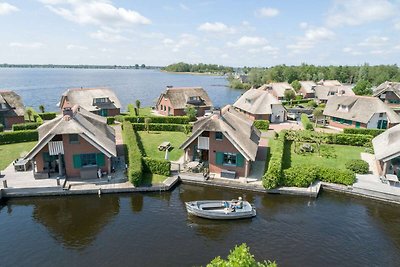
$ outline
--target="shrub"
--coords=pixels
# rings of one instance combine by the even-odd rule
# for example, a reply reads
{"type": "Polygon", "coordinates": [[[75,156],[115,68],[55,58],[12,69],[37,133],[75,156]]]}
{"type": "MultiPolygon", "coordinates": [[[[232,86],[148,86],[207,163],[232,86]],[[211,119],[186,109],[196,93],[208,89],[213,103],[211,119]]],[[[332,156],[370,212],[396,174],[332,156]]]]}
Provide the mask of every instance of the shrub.
{"type": "Polygon", "coordinates": [[[293,166],[295,167],[290,167],[290,168],[283,171],[284,172],[282,184],[286,186],[304,187],[308,187],[312,183],[318,178],[318,171],[316,167],[314,166],[293,166]]]}
{"type": "MultiPolygon", "coordinates": [[[[166,116],[168,117],[160,116],[153,116],[155,117],[151,117],[151,122],[157,124],[155,123],[175,124],[187,124],[190,122],[189,117],[185,116],[166,116]]],[[[144,123],[146,116],[125,116],[124,119],[124,121],[128,121],[134,123],[144,123]]]]}
{"type": "Polygon", "coordinates": [[[262,130],[268,130],[269,128],[269,121],[267,120],[255,120],[253,124],[257,129],[262,130]]]}
{"type": "Polygon", "coordinates": [[[314,108],[318,106],[316,102],[314,101],[316,100],[309,100],[306,104],[307,108],[308,107],[314,108]]]}
{"type": "Polygon", "coordinates": [[[107,117],[107,123],[108,125],[116,123],[115,122],[115,117],[107,117]]]}
{"type": "Polygon", "coordinates": [[[323,167],[318,167],[318,180],[326,182],[335,183],[347,185],[352,185],[355,181],[355,175],[352,171],[333,168],[323,167]]]}
{"type": "Polygon", "coordinates": [[[125,147],[125,153],[127,157],[128,167],[128,173],[127,173],[129,181],[135,186],[139,186],[141,183],[143,175],[142,156],[138,144],[137,136],[134,131],[131,123],[127,122],[123,122],[123,136],[125,147]]]}
{"type": "Polygon", "coordinates": [[[121,122],[121,124],[124,120],[124,116],[122,115],[116,115],[115,117],[114,115],[115,121],[121,122]]]}
{"type": "Polygon", "coordinates": [[[346,169],[347,169],[355,173],[362,174],[367,174],[369,171],[369,164],[365,161],[361,159],[352,159],[354,160],[349,160],[345,165],[346,169]]]}
{"type": "Polygon", "coordinates": [[[33,141],[37,141],[38,139],[38,134],[37,130],[22,130],[24,131],[8,132],[4,132],[0,133],[0,145],[24,142],[33,141]]]}
{"type": "Polygon", "coordinates": [[[345,128],[343,132],[346,134],[355,134],[366,135],[370,135],[374,137],[375,137],[380,134],[384,132],[386,130],[380,129],[372,129],[354,128],[345,128]]]}
{"type": "Polygon", "coordinates": [[[313,124],[312,124],[310,120],[307,116],[307,115],[303,113],[302,115],[301,113],[301,121],[305,130],[312,130],[310,131],[314,130],[313,124]]]}
{"type": "Polygon", "coordinates": [[[0,132],[3,132],[4,130],[4,125],[0,123],[0,132]]]}
{"type": "Polygon", "coordinates": [[[282,131],[274,142],[274,147],[273,145],[270,152],[271,156],[268,164],[268,168],[266,172],[263,176],[263,186],[267,189],[272,189],[277,187],[281,184],[282,172],[282,165],[283,155],[285,147],[285,139],[286,131],[282,131]]]}
{"type": "Polygon", "coordinates": [[[164,160],[154,159],[147,157],[143,157],[142,161],[143,167],[144,172],[149,173],[157,174],[161,175],[168,176],[170,175],[171,163],[170,161],[164,160]]]}
{"type": "Polygon", "coordinates": [[[29,130],[36,129],[41,125],[41,123],[35,122],[29,122],[31,123],[26,123],[16,124],[12,125],[12,130],[15,131],[29,130]]]}
{"type": "Polygon", "coordinates": [[[51,120],[55,118],[56,118],[57,114],[54,112],[46,112],[44,113],[38,113],[37,115],[44,120],[51,120]]]}
{"type": "MultiPolygon", "coordinates": [[[[187,134],[192,130],[192,125],[186,124],[188,125],[180,124],[173,124],[153,123],[149,123],[149,131],[172,131],[183,132],[187,134]]],[[[147,131],[145,123],[132,123],[134,130],[139,131],[147,131]]]]}

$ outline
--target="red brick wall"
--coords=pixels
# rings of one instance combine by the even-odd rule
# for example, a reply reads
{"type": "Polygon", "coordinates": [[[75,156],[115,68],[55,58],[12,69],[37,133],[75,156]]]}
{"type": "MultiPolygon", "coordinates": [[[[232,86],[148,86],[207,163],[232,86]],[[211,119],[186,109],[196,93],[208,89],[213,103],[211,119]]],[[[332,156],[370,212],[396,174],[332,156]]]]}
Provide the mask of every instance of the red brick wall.
{"type": "Polygon", "coordinates": [[[120,114],[120,109],[118,108],[114,108],[116,109],[108,109],[108,116],[115,116],[120,114]]]}
{"type": "Polygon", "coordinates": [[[168,99],[163,96],[159,103],[156,107],[157,110],[159,114],[163,115],[168,116],[168,106],[171,109],[170,112],[171,115],[178,116],[173,113],[175,112],[171,103],[169,99],[168,99]],[[165,110],[164,112],[164,107],[166,107],[165,110]],[[161,106],[163,106],[162,110],[161,107],[161,106]]]}
{"type": "Polygon", "coordinates": [[[251,114],[238,108],[236,108],[234,109],[240,112],[246,116],[248,118],[254,121],[255,120],[270,120],[270,116],[272,115],[268,114],[260,114],[254,115],[256,114],[251,114]]]}
{"type": "MultiPolygon", "coordinates": [[[[84,139],[79,136],[79,143],[75,144],[69,144],[69,136],[66,134],[62,135],[64,150],[64,158],[66,173],[67,177],[80,177],[80,169],[75,169],[73,166],[73,155],[76,154],[97,153],[101,152],[84,139]]],[[[36,162],[37,170],[39,172],[43,172],[44,165],[43,158],[43,152],[48,152],[48,144],[33,158],[36,162]]],[[[105,165],[101,168],[103,172],[108,172],[108,166],[110,166],[111,160],[105,155],[105,165]]]]}
{"type": "MultiPolygon", "coordinates": [[[[343,129],[346,128],[356,128],[356,122],[354,121],[353,120],[352,125],[346,124],[342,124],[338,122],[336,122],[332,120],[330,120],[329,123],[329,125],[334,127],[343,129]]],[[[361,123],[360,126],[360,128],[367,128],[367,124],[361,123]]]]}
{"type": "Polygon", "coordinates": [[[11,117],[6,117],[4,118],[5,122],[4,120],[5,124],[4,127],[7,129],[11,129],[13,124],[15,124],[24,123],[25,121],[24,116],[15,116],[11,117]]]}

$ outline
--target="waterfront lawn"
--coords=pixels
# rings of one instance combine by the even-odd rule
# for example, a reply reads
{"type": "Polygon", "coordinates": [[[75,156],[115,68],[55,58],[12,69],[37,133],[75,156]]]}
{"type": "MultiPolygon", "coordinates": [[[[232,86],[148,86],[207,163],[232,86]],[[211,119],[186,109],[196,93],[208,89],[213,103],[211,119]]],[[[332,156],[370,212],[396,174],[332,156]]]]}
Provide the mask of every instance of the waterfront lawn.
{"type": "Polygon", "coordinates": [[[349,160],[354,159],[361,159],[360,153],[364,152],[365,148],[363,147],[341,145],[321,144],[321,156],[318,155],[318,152],[303,154],[298,154],[294,152],[294,142],[289,142],[286,150],[284,154],[284,169],[288,168],[288,167],[297,165],[304,166],[312,164],[323,167],[331,167],[341,169],[345,169],[345,165],[349,160]]]}
{"type": "Polygon", "coordinates": [[[11,144],[4,145],[0,145],[0,153],[1,157],[0,162],[0,170],[4,170],[11,162],[20,157],[21,157],[21,153],[27,153],[34,147],[37,142],[36,141],[34,142],[27,142],[11,144]]]}
{"type": "Polygon", "coordinates": [[[162,183],[167,177],[162,175],[155,174],[149,173],[144,173],[143,175],[143,179],[141,183],[141,186],[149,186],[162,183]]]}
{"type": "Polygon", "coordinates": [[[172,148],[169,152],[169,160],[174,161],[178,160],[183,154],[183,150],[179,149],[179,146],[187,139],[187,135],[181,132],[154,131],[150,131],[150,134],[145,131],[138,131],[142,144],[143,144],[143,148],[145,155],[154,159],[165,159],[165,151],[159,151],[158,148],[159,145],[164,142],[167,141],[171,143],[172,148]]]}

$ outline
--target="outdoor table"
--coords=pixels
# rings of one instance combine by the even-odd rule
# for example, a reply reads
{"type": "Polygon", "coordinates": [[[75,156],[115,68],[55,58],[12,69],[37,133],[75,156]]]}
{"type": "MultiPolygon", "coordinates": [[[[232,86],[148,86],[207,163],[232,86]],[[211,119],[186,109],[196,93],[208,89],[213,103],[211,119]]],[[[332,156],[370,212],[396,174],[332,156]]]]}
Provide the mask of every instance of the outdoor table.
{"type": "Polygon", "coordinates": [[[159,150],[162,151],[169,148],[170,146],[170,142],[166,142],[168,141],[161,143],[158,147],[159,150]]]}
{"type": "Polygon", "coordinates": [[[18,159],[14,164],[14,169],[17,171],[25,171],[27,170],[27,166],[29,162],[29,160],[25,159],[18,159]]]}

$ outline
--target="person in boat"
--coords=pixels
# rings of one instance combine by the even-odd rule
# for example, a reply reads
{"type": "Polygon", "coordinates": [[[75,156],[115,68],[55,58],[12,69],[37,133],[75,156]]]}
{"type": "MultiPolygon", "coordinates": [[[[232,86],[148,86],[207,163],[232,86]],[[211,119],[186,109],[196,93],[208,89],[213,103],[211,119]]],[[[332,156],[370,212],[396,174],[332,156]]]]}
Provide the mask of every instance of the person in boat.
{"type": "Polygon", "coordinates": [[[235,208],[238,209],[242,209],[243,208],[243,204],[242,197],[239,197],[237,202],[236,203],[235,208]]]}

